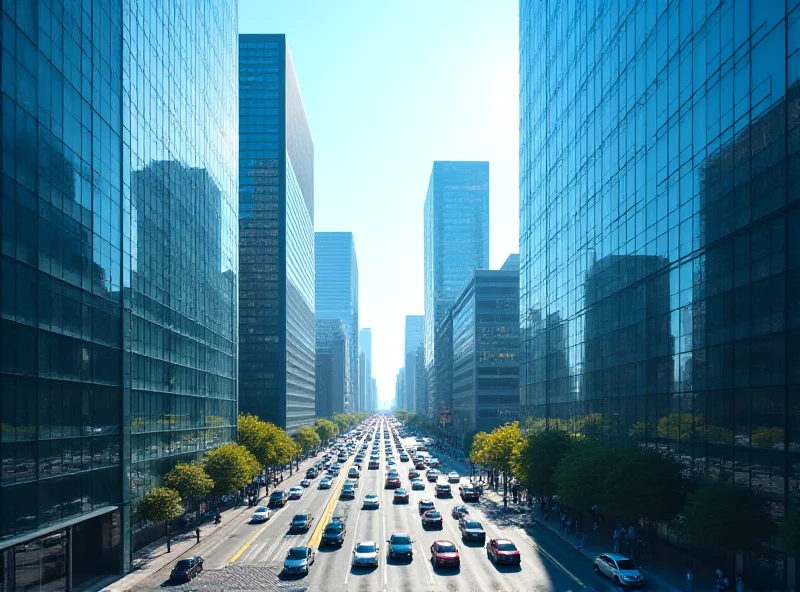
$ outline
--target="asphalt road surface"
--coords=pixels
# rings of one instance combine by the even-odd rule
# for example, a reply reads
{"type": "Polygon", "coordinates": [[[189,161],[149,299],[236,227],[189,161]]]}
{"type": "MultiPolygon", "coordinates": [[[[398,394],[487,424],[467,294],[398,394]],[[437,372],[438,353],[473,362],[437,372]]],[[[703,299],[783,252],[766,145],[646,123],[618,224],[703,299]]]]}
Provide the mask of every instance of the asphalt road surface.
{"type": "MultiPolygon", "coordinates": [[[[204,559],[205,570],[189,584],[173,587],[167,582],[168,568],[156,574],[139,589],[165,587],[180,590],[289,590],[321,592],[492,591],[580,592],[586,590],[608,591],[615,589],[610,582],[593,572],[591,563],[545,528],[524,530],[521,516],[505,512],[490,501],[469,504],[470,516],[483,524],[487,537],[511,539],[521,551],[521,567],[500,567],[489,561],[484,546],[462,542],[458,529],[458,521],[451,517],[451,508],[461,503],[457,484],[451,484],[455,497],[442,499],[435,498],[434,484],[426,482],[426,491],[411,491],[407,470],[414,465],[399,461],[399,455],[390,436],[402,485],[410,494],[409,504],[393,504],[393,490],[384,489],[384,476],[387,470],[383,435],[384,419],[378,425],[377,436],[380,440],[380,470],[366,470],[370,447],[367,452],[355,499],[341,500],[338,495],[354,456],[350,457],[330,490],[317,489],[321,477],[315,478],[300,500],[291,501],[265,524],[252,524],[246,521],[247,512],[241,522],[208,539],[199,551],[204,559]],[[323,546],[318,549],[307,576],[287,577],[282,572],[284,558],[291,547],[306,545],[318,548],[321,531],[331,516],[339,516],[346,524],[346,538],[341,548],[323,546]],[[434,568],[430,561],[430,545],[441,538],[455,542],[461,553],[461,568],[454,570],[434,568]],[[410,563],[396,563],[386,558],[387,538],[402,531],[412,536],[414,556],[410,563]],[[380,545],[380,559],[378,568],[364,569],[351,567],[353,549],[357,542],[373,540],[380,545]],[[430,499],[443,514],[444,524],[442,530],[423,530],[417,504],[422,499],[430,499]],[[294,514],[310,512],[316,520],[307,533],[289,534],[289,524],[294,514]],[[376,510],[361,509],[364,496],[371,493],[380,496],[382,506],[376,510]]],[[[299,483],[306,471],[303,466],[301,472],[279,486],[286,489],[299,483]]],[[[445,474],[458,468],[445,465],[438,470],[445,474]]],[[[406,439],[404,443],[409,449],[412,439],[406,439]]]]}

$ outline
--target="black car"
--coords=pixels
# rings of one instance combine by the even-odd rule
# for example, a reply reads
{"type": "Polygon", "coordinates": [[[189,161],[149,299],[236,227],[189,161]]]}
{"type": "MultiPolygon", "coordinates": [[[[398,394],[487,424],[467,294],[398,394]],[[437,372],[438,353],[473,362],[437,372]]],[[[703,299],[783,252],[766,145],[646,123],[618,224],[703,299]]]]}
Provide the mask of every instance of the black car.
{"type": "Polygon", "coordinates": [[[288,498],[288,493],[284,490],[275,490],[271,495],[267,506],[271,508],[276,507],[282,507],[286,505],[288,498]]]}
{"type": "Polygon", "coordinates": [[[486,534],[480,522],[473,520],[466,516],[459,521],[459,528],[463,540],[468,541],[474,541],[483,543],[485,540],[486,534]]]}
{"type": "Polygon", "coordinates": [[[200,573],[203,568],[203,559],[199,555],[179,560],[171,572],[170,579],[174,581],[189,581],[200,573]]]}
{"type": "Polygon", "coordinates": [[[324,545],[336,545],[341,547],[345,539],[346,529],[344,522],[340,520],[334,520],[326,525],[322,535],[321,542],[324,545]]]}

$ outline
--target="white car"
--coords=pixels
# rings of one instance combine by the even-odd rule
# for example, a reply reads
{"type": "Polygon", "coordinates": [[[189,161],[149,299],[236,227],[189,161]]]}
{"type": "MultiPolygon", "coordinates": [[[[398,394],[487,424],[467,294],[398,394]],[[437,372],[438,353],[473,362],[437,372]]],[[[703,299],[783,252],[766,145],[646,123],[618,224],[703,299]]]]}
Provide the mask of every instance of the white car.
{"type": "Polygon", "coordinates": [[[347,479],[345,483],[345,485],[352,485],[353,488],[356,489],[358,488],[358,480],[352,479],[347,479]]]}
{"type": "Polygon", "coordinates": [[[452,471],[448,473],[448,482],[453,483],[457,483],[460,481],[460,477],[458,473],[456,471],[452,471]]]}
{"type": "Polygon", "coordinates": [[[411,481],[412,489],[413,491],[425,490],[425,482],[421,480],[423,479],[417,478],[416,478],[411,481]]]}
{"type": "Polygon", "coordinates": [[[301,498],[303,494],[303,488],[299,486],[294,486],[289,489],[288,493],[290,500],[296,500],[301,498]]]}
{"type": "Polygon", "coordinates": [[[321,489],[330,489],[332,486],[332,479],[329,477],[327,477],[322,479],[319,483],[318,488],[321,489]]]}
{"type": "Polygon", "coordinates": [[[311,481],[308,479],[303,479],[302,481],[301,479],[300,485],[304,488],[306,488],[310,486],[311,485],[311,481]]]}
{"type": "Polygon", "coordinates": [[[378,496],[374,494],[369,494],[364,497],[362,509],[366,509],[371,508],[378,509],[380,505],[380,501],[378,496]]]}
{"type": "Polygon", "coordinates": [[[379,546],[373,541],[364,541],[357,544],[353,551],[352,567],[366,567],[377,566],[379,562],[378,554],[379,552],[379,546]]]}
{"type": "Polygon", "coordinates": [[[615,581],[623,586],[638,587],[644,585],[644,578],[632,560],[625,556],[617,553],[606,553],[597,556],[594,562],[594,570],[604,575],[615,581]]]}
{"type": "Polygon", "coordinates": [[[256,508],[256,509],[252,517],[252,522],[262,522],[266,521],[270,519],[274,512],[273,510],[264,506],[260,506],[256,508]]]}

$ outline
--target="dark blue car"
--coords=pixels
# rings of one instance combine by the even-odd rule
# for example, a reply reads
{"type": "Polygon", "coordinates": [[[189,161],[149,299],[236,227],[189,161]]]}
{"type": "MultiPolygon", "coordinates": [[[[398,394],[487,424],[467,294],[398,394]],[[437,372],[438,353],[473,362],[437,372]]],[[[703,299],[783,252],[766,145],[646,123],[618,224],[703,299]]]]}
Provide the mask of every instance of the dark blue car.
{"type": "Polygon", "coordinates": [[[413,549],[412,547],[413,541],[409,535],[404,533],[398,533],[392,535],[388,542],[387,555],[389,560],[405,560],[409,561],[413,560],[413,549]]]}

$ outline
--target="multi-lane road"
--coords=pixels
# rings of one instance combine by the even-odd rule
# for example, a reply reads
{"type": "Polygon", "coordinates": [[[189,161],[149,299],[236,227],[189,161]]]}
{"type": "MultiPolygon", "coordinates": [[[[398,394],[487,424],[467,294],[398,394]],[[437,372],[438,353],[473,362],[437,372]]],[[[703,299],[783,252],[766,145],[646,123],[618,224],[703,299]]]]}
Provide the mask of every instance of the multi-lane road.
{"type": "MultiPolygon", "coordinates": [[[[426,482],[426,491],[411,491],[408,473],[411,463],[400,463],[394,440],[390,439],[402,485],[410,495],[409,504],[393,504],[394,490],[384,489],[384,478],[387,468],[383,434],[386,421],[381,419],[374,434],[380,441],[380,469],[368,470],[368,450],[354,500],[341,500],[338,495],[354,456],[350,456],[331,490],[318,490],[321,477],[317,477],[299,500],[291,501],[265,524],[254,524],[244,521],[205,541],[200,552],[205,562],[204,572],[183,588],[195,590],[307,590],[323,592],[358,591],[545,591],[574,592],[590,589],[605,591],[614,589],[608,582],[593,572],[591,564],[546,529],[527,531],[486,502],[470,504],[470,516],[483,524],[487,537],[511,539],[521,551],[521,567],[500,567],[489,561],[483,545],[462,543],[457,520],[451,517],[451,508],[461,503],[457,485],[453,485],[454,497],[442,499],[435,498],[434,485],[426,482]],[[315,560],[306,577],[287,577],[281,572],[288,549],[301,545],[315,547],[315,560]],[[461,557],[461,567],[455,570],[434,568],[430,561],[430,545],[441,538],[457,543],[461,557]],[[414,558],[411,563],[388,561],[386,555],[386,542],[392,533],[409,533],[413,541],[414,558]],[[367,569],[351,567],[353,549],[357,543],[370,540],[380,544],[379,567],[367,569]],[[346,524],[346,536],[342,547],[318,547],[322,530],[332,515],[338,517],[346,524]],[[444,524],[442,530],[423,530],[418,510],[418,501],[429,498],[443,514],[444,524]],[[308,532],[296,534],[288,532],[293,515],[308,512],[316,518],[308,532]],[[371,493],[379,496],[382,505],[376,510],[362,509],[364,496],[371,493]]],[[[144,585],[152,587],[166,584],[167,571],[155,575],[144,585]]],[[[287,488],[298,483],[304,475],[296,475],[280,487],[287,488]]],[[[444,474],[457,467],[445,465],[439,469],[444,474]]],[[[412,442],[409,438],[403,445],[409,448],[412,442]]]]}

